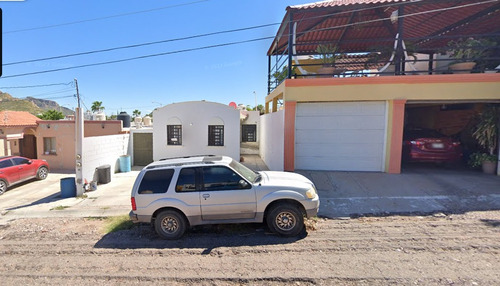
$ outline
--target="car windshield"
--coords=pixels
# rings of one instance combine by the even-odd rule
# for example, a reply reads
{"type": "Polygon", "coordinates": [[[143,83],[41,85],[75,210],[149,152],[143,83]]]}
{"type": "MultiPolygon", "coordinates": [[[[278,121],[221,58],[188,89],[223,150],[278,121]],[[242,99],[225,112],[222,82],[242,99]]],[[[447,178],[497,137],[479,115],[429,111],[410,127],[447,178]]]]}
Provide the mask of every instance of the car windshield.
{"type": "Polygon", "coordinates": [[[238,162],[234,160],[233,159],[229,165],[231,167],[236,171],[242,176],[249,181],[254,183],[258,181],[261,176],[256,172],[255,172],[238,162]]]}

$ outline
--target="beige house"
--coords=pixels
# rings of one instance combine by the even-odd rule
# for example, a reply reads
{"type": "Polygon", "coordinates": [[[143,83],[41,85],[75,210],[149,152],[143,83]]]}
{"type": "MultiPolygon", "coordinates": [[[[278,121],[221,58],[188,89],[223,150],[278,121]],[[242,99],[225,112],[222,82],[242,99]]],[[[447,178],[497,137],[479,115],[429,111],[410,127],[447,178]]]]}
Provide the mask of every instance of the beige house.
{"type": "Polygon", "coordinates": [[[25,111],[0,111],[0,156],[17,155],[33,158],[37,158],[37,154],[35,151],[36,141],[35,132],[39,118],[25,111]]]}

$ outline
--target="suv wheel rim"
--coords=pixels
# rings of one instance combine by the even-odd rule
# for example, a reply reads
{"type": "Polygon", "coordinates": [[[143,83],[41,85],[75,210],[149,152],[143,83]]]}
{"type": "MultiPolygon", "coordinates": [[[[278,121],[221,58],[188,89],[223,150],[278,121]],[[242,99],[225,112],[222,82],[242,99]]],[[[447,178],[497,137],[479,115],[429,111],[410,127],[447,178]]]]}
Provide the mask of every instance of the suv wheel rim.
{"type": "Polygon", "coordinates": [[[41,179],[45,179],[47,177],[47,173],[48,173],[47,169],[42,167],[39,171],[39,176],[41,179]]]}
{"type": "Polygon", "coordinates": [[[294,228],[296,224],[296,220],[294,215],[292,213],[288,212],[282,212],[277,215],[276,220],[276,226],[280,229],[286,231],[288,231],[294,228]]]}
{"type": "Polygon", "coordinates": [[[175,218],[171,217],[165,217],[162,222],[161,226],[162,230],[168,233],[172,233],[176,232],[179,226],[178,227],[178,222],[175,218]]]}
{"type": "Polygon", "coordinates": [[[6,184],[2,181],[0,181],[0,195],[4,193],[5,192],[7,188],[6,184]]]}

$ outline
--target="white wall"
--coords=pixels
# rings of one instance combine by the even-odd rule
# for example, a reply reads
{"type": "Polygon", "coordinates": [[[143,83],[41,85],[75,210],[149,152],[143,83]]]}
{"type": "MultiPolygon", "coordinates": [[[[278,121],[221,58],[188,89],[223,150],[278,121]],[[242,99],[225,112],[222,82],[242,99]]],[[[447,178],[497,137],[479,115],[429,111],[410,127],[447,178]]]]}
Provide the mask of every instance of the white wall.
{"type": "Polygon", "coordinates": [[[119,135],[114,135],[90,137],[85,137],[83,141],[83,158],[82,162],[83,166],[83,178],[89,182],[94,181],[94,175],[97,167],[105,165],[111,165],[111,174],[119,171],[119,157],[122,155],[127,155],[130,134],[121,134],[119,135]]]}
{"type": "Polygon", "coordinates": [[[153,114],[154,121],[153,128],[153,158],[155,161],[165,158],[194,155],[206,155],[208,154],[229,156],[236,160],[240,159],[240,129],[239,110],[233,108],[223,104],[203,101],[194,101],[190,102],[174,103],[155,110],[153,114]],[[224,122],[224,146],[208,146],[208,128],[209,122],[215,120],[224,122]],[[167,123],[170,120],[176,122],[180,122],[182,126],[182,145],[167,145],[167,123]]]}
{"type": "Polygon", "coordinates": [[[283,171],[284,167],[284,111],[280,109],[280,111],[260,116],[260,130],[259,134],[260,140],[260,155],[262,159],[269,168],[270,170],[277,171],[283,171]]]}

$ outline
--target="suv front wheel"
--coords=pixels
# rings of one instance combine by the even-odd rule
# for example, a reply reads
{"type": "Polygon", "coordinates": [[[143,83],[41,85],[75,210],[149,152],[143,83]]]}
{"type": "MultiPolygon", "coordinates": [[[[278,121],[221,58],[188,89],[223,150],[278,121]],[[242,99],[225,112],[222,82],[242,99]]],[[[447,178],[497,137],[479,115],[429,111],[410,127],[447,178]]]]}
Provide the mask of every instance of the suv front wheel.
{"type": "Polygon", "coordinates": [[[186,232],[187,224],[185,218],[179,212],[172,210],[166,210],[159,213],[155,220],[155,229],[158,235],[163,238],[171,240],[180,238],[186,232]]]}
{"type": "Polygon", "coordinates": [[[290,237],[298,235],[304,227],[304,219],[301,211],[295,206],[291,204],[280,204],[271,208],[268,213],[267,218],[267,224],[270,229],[280,235],[290,237]]]}

